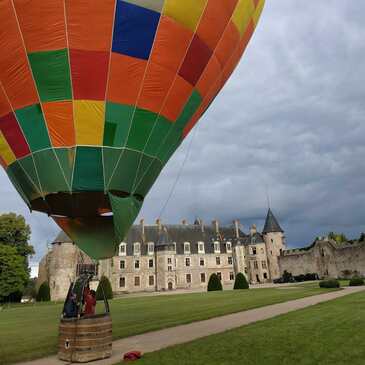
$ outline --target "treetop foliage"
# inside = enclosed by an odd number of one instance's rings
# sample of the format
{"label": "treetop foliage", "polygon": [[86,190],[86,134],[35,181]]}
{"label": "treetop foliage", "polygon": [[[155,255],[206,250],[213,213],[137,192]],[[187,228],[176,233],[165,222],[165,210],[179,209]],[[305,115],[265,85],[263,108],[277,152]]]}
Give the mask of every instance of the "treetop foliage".
{"label": "treetop foliage", "polygon": [[30,227],[25,221],[24,217],[20,215],[16,215],[15,213],[9,213],[5,214],[0,214],[0,244],[15,247],[19,255],[25,257],[34,254],[34,249],[29,243],[31,231]]}
{"label": "treetop foliage", "polygon": [[0,302],[5,302],[9,301],[11,294],[18,292],[23,292],[23,291],[28,279],[28,272],[24,264],[24,258],[19,255],[15,247],[0,244]]}

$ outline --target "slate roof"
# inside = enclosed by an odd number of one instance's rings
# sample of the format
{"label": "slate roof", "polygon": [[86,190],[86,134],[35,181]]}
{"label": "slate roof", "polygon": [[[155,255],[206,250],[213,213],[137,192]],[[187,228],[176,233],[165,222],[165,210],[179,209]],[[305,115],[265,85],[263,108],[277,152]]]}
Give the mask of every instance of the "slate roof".
{"label": "slate roof", "polygon": [[265,234],[265,233],[278,232],[284,232],[280,226],[278,222],[270,208],[269,208],[266,219],[263,231],[262,233]]}

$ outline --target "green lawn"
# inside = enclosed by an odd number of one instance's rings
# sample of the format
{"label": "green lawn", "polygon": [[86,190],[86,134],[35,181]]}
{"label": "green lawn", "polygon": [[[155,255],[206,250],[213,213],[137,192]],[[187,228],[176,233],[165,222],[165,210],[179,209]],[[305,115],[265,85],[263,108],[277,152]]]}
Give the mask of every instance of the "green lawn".
{"label": "green lawn", "polygon": [[[172,326],[210,318],[226,314],[322,293],[328,289],[319,289],[317,284],[302,287],[298,286],[290,289],[263,289],[187,294],[147,297],[117,299],[110,302],[113,324],[113,334],[115,339]],[[52,303],[11,307],[0,311],[0,363],[5,364],[42,357],[55,353],[57,348],[58,322],[62,306],[62,303]]]}
{"label": "green lawn", "polygon": [[239,364],[262,365],[342,365],[346,364],[357,365],[365,365],[365,349],[364,345],[365,331],[365,293],[361,292],[332,301],[256,323],[220,334],[207,337],[188,343],[145,355],[137,364],[142,365],[186,365],[226,365]]}

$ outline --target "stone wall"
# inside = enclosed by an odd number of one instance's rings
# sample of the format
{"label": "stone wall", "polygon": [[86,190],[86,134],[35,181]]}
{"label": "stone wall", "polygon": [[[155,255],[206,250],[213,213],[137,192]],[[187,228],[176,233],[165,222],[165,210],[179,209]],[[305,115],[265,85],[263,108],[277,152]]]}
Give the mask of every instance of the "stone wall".
{"label": "stone wall", "polygon": [[281,275],[285,270],[295,275],[310,273],[316,273],[321,277],[337,277],[341,278],[356,275],[365,276],[365,243],[343,244],[339,244],[330,240],[316,241],[311,248],[304,250],[305,249],[286,250],[279,258],[279,263]]}

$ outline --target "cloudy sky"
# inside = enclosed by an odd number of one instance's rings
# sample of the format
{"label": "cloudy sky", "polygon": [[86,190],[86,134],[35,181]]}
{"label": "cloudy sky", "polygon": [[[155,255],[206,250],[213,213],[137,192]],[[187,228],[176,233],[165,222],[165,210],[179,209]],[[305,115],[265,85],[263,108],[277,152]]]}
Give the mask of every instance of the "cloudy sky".
{"label": "cloudy sky", "polygon": [[[151,224],[161,212],[186,156],[186,162],[173,194],[161,217],[165,223],[175,223],[186,217],[190,221],[200,216],[206,223],[217,217],[222,223],[229,223],[238,217],[246,230],[254,222],[261,228],[267,211],[267,194],[273,210],[286,232],[287,242],[290,247],[307,245],[316,236],[332,230],[344,232],[351,237],[357,237],[365,228],[365,69],[364,65],[365,53],[365,2],[357,0],[295,0],[267,0],[262,19],[241,63],[197,128],[183,144],[170,161],[147,197],[141,215]],[[12,187],[3,171],[0,171],[0,212],[14,211],[25,215],[32,228],[32,240],[37,252],[33,260],[37,261],[44,253],[47,245],[57,233],[57,228],[46,216],[36,213],[30,214]]]}

